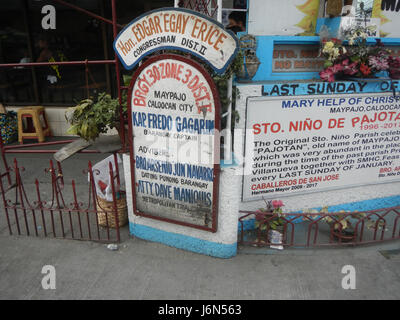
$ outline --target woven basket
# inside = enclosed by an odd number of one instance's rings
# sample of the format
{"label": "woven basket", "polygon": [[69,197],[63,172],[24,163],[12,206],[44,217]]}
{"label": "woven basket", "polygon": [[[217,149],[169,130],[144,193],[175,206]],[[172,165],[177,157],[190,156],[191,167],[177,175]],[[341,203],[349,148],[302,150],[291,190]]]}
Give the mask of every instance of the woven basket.
{"label": "woven basket", "polygon": [[[116,226],[115,215],[112,201],[107,201],[99,197],[98,196],[98,201],[96,205],[98,213],[97,212],[98,223],[100,226],[105,227],[115,228]],[[117,200],[117,208],[118,220],[119,228],[127,224],[128,219],[127,208],[126,197],[124,193],[121,193],[121,198]]]}

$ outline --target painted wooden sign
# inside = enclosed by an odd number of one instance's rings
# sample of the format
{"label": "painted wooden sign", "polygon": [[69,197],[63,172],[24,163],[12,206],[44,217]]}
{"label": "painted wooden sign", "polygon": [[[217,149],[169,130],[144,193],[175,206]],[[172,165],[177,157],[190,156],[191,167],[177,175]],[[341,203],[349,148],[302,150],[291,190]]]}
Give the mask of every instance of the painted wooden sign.
{"label": "painted wooden sign", "polygon": [[151,11],[141,16],[134,20],[120,32],[114,42],[114,48],[120,60],[126,69],[132,69],[144,57],[158,50],[167,49],[174,49],[188,52],[206,61],[217,73],[223,73],[226,69],[237,52],[238,45],[238,41],[235,35],[230,31],[225,30],[223,25],[203,15],[191,10],[176,8],[164,8]]}
{"label": "painted wooden sign", "polygon": [[219,118],[220,110],[218,94],[214,83],[204,68],[194,61],[178,55],[164,54],[151,58],[141,65],[134,75],[130,87],[128,102],[130,122],[130,133],[133,138],[131,144],[131,161],[134,210],[135,214],[214,232],[217,228],[217,210],[219,171],[219,140],[216,133],[220,130]]}
{"label": "painted wooden sign", "polygon": [[281,73],[286,72],[314,72],[322,70],[324,65],[324,60],[319,55],[319,45],[309,45],[275,44],[273,52],[272,67],[272,71]]}
{"label": "painted wooden sign", "polygon": [[248,98],[246,125],[248,129],[246,135],[245,168],[243,190],[243,201],[282,197],[288,195],[322,191],[371,184],[394,182],[400,180],[400,98],[391,93],[373,94],[362,94],[328,95],[285,97]]}

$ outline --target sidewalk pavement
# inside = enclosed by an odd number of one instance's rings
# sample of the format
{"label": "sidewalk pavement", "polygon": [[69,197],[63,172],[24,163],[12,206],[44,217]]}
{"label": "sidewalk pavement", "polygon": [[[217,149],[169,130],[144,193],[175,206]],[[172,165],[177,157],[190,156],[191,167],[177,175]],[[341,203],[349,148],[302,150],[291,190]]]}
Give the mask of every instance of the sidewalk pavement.
{"label": "sidewalk pavement", "polygon": [[[347,299],[400,299],[400,256],[399,243],[392,243],[378,249],[388,251],[380,253],[376,247],[361,247],[355,248],[307,250],[293,249],[274,255],[259,251],[241,250],[235,258],[225,260],[209,257],[137,239],[129,239],[120,244],[118,251],[110,251],[105,244],[69,240],[39,239],[32,237],[0,236],[0,299]],[[53,265],[56,270],[56,290],[44,290],[41,285],[42,277],[41,270],[44,265]],[[354,265],[356,272],[356,290],[342,290],[341,283],[344,276],[341,272],[343,265]]]}

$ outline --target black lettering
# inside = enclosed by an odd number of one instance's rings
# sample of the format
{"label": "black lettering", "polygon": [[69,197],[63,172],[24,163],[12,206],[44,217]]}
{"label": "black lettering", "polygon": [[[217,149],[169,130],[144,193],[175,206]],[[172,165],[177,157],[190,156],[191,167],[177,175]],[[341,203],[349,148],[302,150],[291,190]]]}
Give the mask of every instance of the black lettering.
{"label": "black lettering", "polygon": [[397,6],[396,4],[396,0],[382,0],[381,6],[381,10],[386,11],[394,11],[399,12],[400,8],[400,1],[397,1]]}

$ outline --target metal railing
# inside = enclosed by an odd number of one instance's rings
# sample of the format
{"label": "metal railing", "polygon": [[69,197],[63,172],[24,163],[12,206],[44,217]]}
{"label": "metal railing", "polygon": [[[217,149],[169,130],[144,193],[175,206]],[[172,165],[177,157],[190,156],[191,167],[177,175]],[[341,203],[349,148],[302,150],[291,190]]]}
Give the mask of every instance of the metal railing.
{"label": "metal railing", "polygon": [[[20,235],[81,240],[87,240],[103,242],[120,242],[120,235],[119,218],[117,204],[117,191],[120,185],[120,179],[116,155],[114,153],[115,173],[111,161],[109,165],[109,177],[112,193],[112,205],[104,208],[97,195],[96,185],[94,176],[100,173],[93,169],[90,160],[88,164],[88,169],[83,171],[89,180],[86,204],[82,202],[76,197],[83,192],[78,192],[74,178],[71,182],[71,193],[65,195],[65,186],[63,173],[60,161],[55,166],[52,160],[49,161],[49,166],[45,171],[50,177],[51,197],[47,200],[42,194],[48,194],[47,190],[42,193],[40,181],[35,178],[34,189],[26,191],[21,173],[26,169],[18,165],[17,159],[14,159],[13,164],[5,174],[0,175],[0,194],[4,215],[0,215],[1,223],[5,221],[10,235]],[[106,223],[99,226],[99,212],[105,219]],[[72,198],[69,204],[66,197]]]}
{"label": "metal railing", "polygon": [[[242,215],[239,219],[239,244],[261,247],[275,245],[280,245],[286,247],[309,247],[347,245],[356,245],[373,243],[400,239],[400,206],[366,211],[356,212],[282,213],[283,214],[269,213],[264,213],[253,211],[240,211]],[[282,239],[278,242],[271,235],[272,230],[280,233]],[[275,222],[279,219],[279,223]]]}

